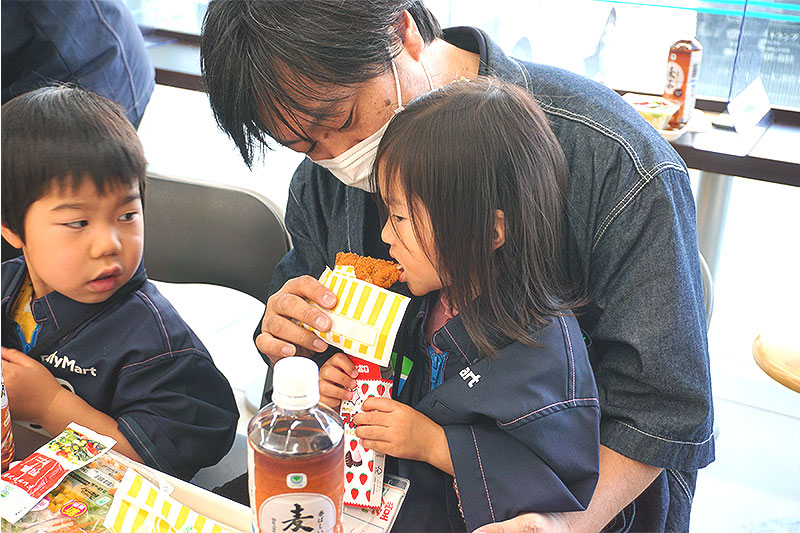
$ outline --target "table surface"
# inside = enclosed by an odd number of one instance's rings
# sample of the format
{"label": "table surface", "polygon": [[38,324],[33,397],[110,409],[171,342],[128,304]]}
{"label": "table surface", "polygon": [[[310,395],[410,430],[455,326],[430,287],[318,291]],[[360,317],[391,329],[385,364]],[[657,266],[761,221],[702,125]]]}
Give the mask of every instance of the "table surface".
{"label": "table surface", "polygon": [[760,368],[771,378],[792,390],[800,393],[800,344],[793,338],[780,338],[761,333],[755,340],[753,346],[753,357]]}

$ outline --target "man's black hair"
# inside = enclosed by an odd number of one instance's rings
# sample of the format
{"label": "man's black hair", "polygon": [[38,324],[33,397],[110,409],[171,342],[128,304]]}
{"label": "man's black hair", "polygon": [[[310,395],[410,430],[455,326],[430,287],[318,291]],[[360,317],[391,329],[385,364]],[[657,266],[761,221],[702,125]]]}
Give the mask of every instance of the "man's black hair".
{"label": "man's black hair", "polygon": [[135,130],[120,107],[106,98],[70,85],[60,85],[41,88],[21,95],[2,105],[2,223],[24,240],[24,219],[30,205],[48,193],[53,185],[76,188],[86,179],[91,179],[101,195],[108,187],[136,184],[143,196],[146,164],[144,152]]}
{"label": "man's black hair", "polygon": [[218,124],[233,140],[249,167],[266,145],[266,136],[273,137],[271,131],[279,122],[301,137],[295,118],[300,113],[321,122],[331,117],[331,107],[340,99],[336,88],[351,87],[383,74],[401,49],[402,14],[407,10],[414,19],[426,45],[442,35],[438,22],[420,0],[213,0],[209,5],[204,22],[201,49],[201,66],[212,109]]}

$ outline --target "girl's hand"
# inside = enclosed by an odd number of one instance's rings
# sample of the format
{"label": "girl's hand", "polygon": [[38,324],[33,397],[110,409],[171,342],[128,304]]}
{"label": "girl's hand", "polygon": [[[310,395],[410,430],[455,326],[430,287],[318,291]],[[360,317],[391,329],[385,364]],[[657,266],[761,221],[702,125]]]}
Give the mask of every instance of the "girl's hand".
{"label": "girl's hand", "polygon": [[421,413],[404,404],[388,398],[373,397],[366,399],[362,405],[363,412],[354,417],[354,421],[357,425],[356,434],[360,439],[362,446],[400,458],[422,461],[426,462],[452,475],[453,470],[446,438],[443,428]]}
{"label": "girl's hand", "polygon": [[42,425],[47,414],[51,411],[56,397],[64,390],[45,366],[22,352],[10,348],[2,347],[3,380],[7,391],[12,417],[17,419]]}
{"label": "girl's hand", "polygon": [[338,409],[342,400],[351,400],[353,396],[351,390],[356,387],[356,383],[355,379],[358,375],[358,370],[351,360],[344,353],[337,353],[330,358],[320,369],[319,378],[320,401],[332,408]]}

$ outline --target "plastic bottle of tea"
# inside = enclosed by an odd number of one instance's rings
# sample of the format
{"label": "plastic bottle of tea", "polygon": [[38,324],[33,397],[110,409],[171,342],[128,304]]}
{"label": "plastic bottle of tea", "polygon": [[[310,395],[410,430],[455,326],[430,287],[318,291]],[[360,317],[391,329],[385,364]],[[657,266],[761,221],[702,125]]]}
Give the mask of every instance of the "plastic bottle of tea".
{"label": "plastic bottle of tea", "polygon": [[677,40],[670,48],[668,57],[667,76],[663,97],[681,106],[670,119],[669,128],[680,128],[688,122],[695,107],[696,90],[702,53],[702,46],[695,38]]}
{"label": "plastic bottle of tea", "polygon": [[264,532],[301,531],[308,533],[340,532],[344,487],[343,421],[337,412],[319,403],[318,372],[317,364],[307,358],[295,356],[282,359],[274,365],[273,402],[260,410],[252,419],[248,428],[248,463],[250,500],[253,513],[253,530]]}

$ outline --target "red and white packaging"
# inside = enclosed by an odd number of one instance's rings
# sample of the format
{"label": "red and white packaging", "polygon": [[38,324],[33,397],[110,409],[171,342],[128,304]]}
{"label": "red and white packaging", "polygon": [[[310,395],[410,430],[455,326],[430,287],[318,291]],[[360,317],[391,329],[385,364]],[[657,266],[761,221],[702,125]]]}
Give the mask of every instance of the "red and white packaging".
{"label": "red and white packaging", "polygon": [[0,479],[0,498],[2,502],[0,514],[4,520],[15,523],[30,510],[47,494],[54,488],[72,471],[81,468],[106,452],[117,443],[115,439],[97,433],[73,422],[62,432],[32,454],[5,472]]}
{"label": "red and white packaging", "polygon": [[377,509],[381,508],[385,454],[363,447],[356,436],[356,425],[353,420],[354,416],[362,411],[362,404],[368,397],[392,397],[392,380],[381,378],[381,367],[374,363],[349,355],[359,372],[356,382],[353,399],[341,403],[340,412],[345,424],[345,485],[344,504],[369,509]]}

